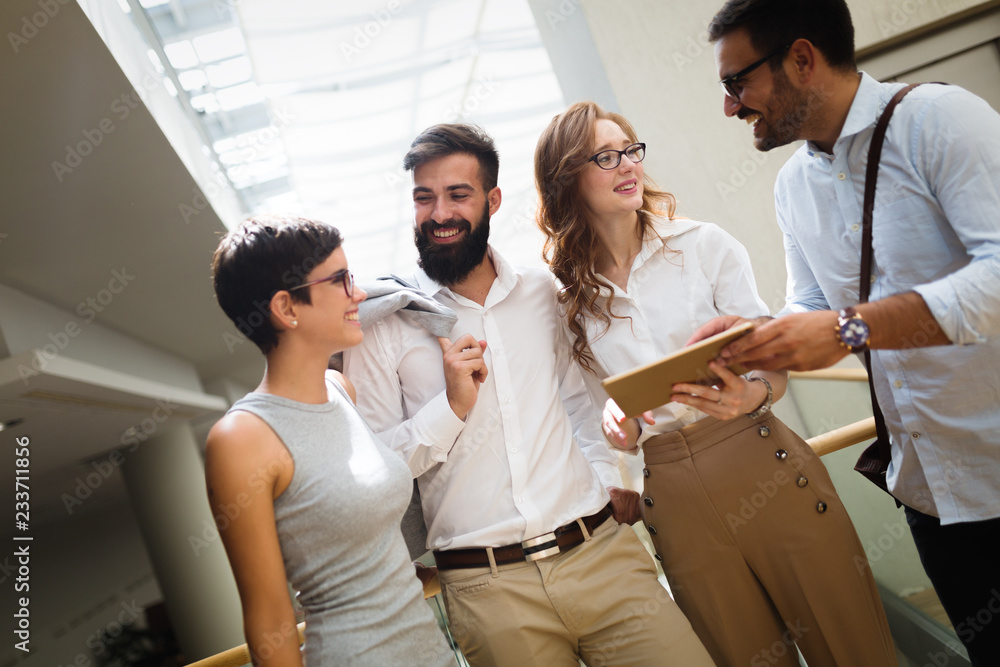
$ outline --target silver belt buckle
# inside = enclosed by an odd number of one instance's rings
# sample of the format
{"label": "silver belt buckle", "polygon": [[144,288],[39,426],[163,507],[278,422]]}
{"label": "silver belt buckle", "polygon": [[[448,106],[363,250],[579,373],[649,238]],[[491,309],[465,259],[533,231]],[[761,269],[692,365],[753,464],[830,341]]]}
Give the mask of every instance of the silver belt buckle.
{"label": "silver belt buckle", "polygon": [[523,541],[521,545],[525,555],[525,560],[529,562],[549,557],[560,553],[560,549],[554,532],[550,532],[545,534]]}

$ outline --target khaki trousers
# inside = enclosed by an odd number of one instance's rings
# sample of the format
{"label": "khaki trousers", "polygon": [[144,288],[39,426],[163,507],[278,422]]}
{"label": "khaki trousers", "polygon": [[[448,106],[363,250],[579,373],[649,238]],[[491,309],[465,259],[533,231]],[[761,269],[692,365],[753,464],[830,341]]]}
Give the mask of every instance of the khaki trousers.
{"label": "khaki trousers", "polygon": [[541,560],[487,568],[443,570],[439,572],[452,634],[472,666],[547,667],[578,667],[580,658],[589,666],[655,666],[700,667],[714,664],[689,624],[656,577],[654,564],[631,528],[609,519],[596,529],[591,539],[567,552]]}
{"label": "khaki trousers", "polygon": [[644,444],[645,478],[643,514],[675,598],[719,667],[797,666],[796,645],[811,667],[879,667],[897,664],[886,617],[860,541],[821,461],[804,441],[771,414],[754,420],[747,416],[724,422],[709,417],[673,433],[655,436]]}

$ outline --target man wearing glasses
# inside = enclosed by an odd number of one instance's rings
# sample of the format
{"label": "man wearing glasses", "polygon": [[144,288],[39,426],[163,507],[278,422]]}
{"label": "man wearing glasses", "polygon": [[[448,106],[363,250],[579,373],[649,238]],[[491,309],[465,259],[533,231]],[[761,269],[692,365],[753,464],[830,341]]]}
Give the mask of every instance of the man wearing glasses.
{"label": "man wearing glasses", "polygon": [[[888,488],[903,504],[923,565],[974,665],[1000,665],[1000,368],[1000,116],[983,100],[955,86],[925,85],[910,92],[893,114],[882,151],[874,214],[870,302],[859,305],[862,214],[868,152],[876,121],[902,83],[881,84],[855,68],[852,20],[844,0],[729,0],[708,27],[724,92],[724,113],[750,123],[756,148],[765,151],[798,140],[807,141],[780,171],[775,187],[778,224],[783,232],[790,286],[785,310],[724,351],[724,357],[752,368],[804,370],[829,367],[851,352],[871,351],[873,383],[892,441]],[[707,335],[732,323],[715,320],[698,333]]]}
{"label": "man wearing glasses", "polygon": [[451,338],[436,339],[397,312],[366,328],[364,343],[345,356],[345,374],[361,387],[358,406],[375,431],[406,458],[419,484],[430,549],[434,548],[453,635],[472,665],[566,665],[582,660],[588,665],[711,665],[711,660],[687,621],[657,581],[652,562],[628,524],[638,519],[638,494],[621,490],[616,456],[608,450],[557,311],[554,283],[546,271],[513,268],[488,244],[490,219],[502,203],[497,181],[499,159],[491,137],[470,125],[437,125],[417,136],[403,163],[413,173],[414,233],[419,259],[416,286],[458,316]]}

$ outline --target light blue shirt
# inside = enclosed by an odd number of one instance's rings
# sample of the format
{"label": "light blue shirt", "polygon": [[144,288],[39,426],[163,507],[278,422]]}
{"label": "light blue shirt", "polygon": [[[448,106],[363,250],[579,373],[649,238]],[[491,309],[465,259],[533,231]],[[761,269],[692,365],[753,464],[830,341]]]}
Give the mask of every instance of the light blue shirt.
{"label": "light blue shirt", "polygon": [[[870,301],[913,290],[923,297],[936,320],[920,324],[928,335],[940,327],[955,345],[872,352],[874,384],[893,442],[888,482],[893,494],[908,506],[941,518],[943,524],[1000,517],[1000,116],[983,100],[956,86],[924,85],[913,90],[898,106],[889,125],[881,159],[873,226],[873,274]],[[864,74],[832,156],[810,142],[801,147],[782,169],[774,186],[778,221],[783,232],[788,272],[788,293],[783,313],[835,309],[858,304],[862,213],[868,148],[877,120],[894,93],[906,84],[882,84]]]}

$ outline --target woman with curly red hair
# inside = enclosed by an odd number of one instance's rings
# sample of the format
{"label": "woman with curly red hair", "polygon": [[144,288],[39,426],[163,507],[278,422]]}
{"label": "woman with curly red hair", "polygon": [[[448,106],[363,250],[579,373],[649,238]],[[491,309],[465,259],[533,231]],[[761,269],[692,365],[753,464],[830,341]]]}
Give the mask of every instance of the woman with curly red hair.
{"label": "woman with curly red hair", "polygon": [[716,384],[675,384],[670,402],[641,416],[624,415],[599,385],[601,379],[657,360],[684,347],[700,325],[719,315],[766,316],[769,311],[758,296],[747,250],[717,225],[675,217],[675,200],[644,175],[645,147],[626,118],[584,101],[555,117],[539,140],[535,154],[535,179],[540,198],[538,222],[546,237],[544,257],[563,288],[561,299],[574,343],[574,357],[583,368],[595,405],[604,405],[603,424],[608,441],[625,450],[641,447],[644,458],[643,516],[676,600],[718,665],[772,664],[798,666],[796,644],[811,665],[893,664],[885,649],[891,642],[875,584],[858,539],[823,464],[807,444],[770,413],[770,405],[785,392],[785,373],[759,372],[741,376],[713,361]]}

